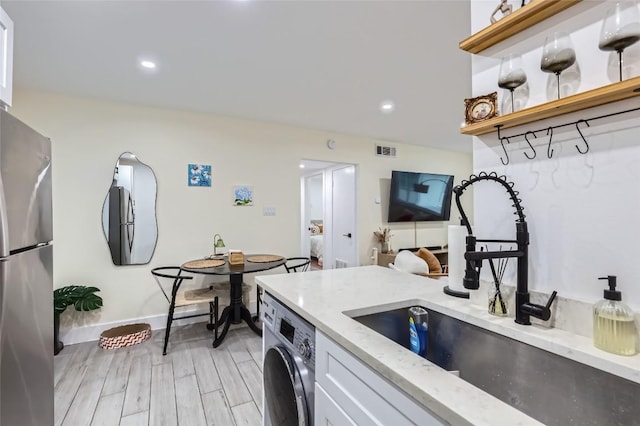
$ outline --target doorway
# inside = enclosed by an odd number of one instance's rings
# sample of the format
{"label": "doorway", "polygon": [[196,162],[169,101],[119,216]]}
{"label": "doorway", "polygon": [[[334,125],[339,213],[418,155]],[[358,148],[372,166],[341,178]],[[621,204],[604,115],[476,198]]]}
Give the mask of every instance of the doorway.
{"label": "doorway", "polygon": [[300,163],[301,171],[301,245],[302,255],[311,257],[313,269],[331,269],[358,266],[357,210],[356,197],[357,169],[355,164],[336,163],[303,159]]}

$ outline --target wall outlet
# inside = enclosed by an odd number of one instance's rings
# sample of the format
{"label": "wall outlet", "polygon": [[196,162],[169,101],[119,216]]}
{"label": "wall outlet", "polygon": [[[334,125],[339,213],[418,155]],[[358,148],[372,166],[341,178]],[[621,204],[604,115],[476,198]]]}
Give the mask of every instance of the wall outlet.
{"label": "wall outlet", "polygon": [[275,216],[276,214],[276,208],[274,207],[264,207],[263,210],[263,216]]}

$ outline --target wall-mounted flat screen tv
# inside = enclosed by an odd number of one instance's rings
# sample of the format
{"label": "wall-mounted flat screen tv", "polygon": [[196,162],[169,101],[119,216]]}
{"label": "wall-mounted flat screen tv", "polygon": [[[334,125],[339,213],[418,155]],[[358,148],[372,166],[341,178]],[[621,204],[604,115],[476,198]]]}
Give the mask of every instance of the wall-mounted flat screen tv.
{"label": "wall-mounted flat screen tv", "polygon": [[450,211],[454,176],[448,175],[399,171],[392,171],[388,216],[388,222],[437,221],[448,221],[450,217]]}

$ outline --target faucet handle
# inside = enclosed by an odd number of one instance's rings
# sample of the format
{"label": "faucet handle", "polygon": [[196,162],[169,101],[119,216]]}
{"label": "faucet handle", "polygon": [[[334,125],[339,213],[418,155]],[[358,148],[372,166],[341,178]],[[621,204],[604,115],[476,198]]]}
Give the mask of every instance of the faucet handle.
{"label": "faucet handle", "polygon": [[525,314],[531,315],[542,320],[546,321],[550,319],[551,315],[550,307],[554,300],[558,292],[553,291],[550,297],[545,306],[540,305],[531,303],[527,303],[523,304],[520,308]]}
{"label": "faucet handle", "polygon": [[551,316],[551,313],[550,308],[558,292],[554,290],[551,295],[547,302],[547,304],[543,307],[540,306],[539,309],[534,309],[533,315],[545,321],[549,320]]}
{"label": "faucet handle", "polygon": [[557,291],[554,290],[551,295],[546,304],[545,307],[548,310],[550,310],[550,308],[557,294]]}

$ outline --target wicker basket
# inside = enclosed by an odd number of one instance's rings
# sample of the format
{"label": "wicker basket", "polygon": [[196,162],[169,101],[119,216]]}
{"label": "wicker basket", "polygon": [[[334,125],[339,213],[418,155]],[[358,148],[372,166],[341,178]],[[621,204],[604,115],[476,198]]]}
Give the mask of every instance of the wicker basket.
{"label": "wicker basket", "polygon": [[149,324],[145,323],[139,323],[137,324],[133,324],[121,326],[109,329],[101,333],[99,341],[99,346],[104,349],[113,349],[130,346],[141,343],[149,339],[151,335],[151,329]]}

